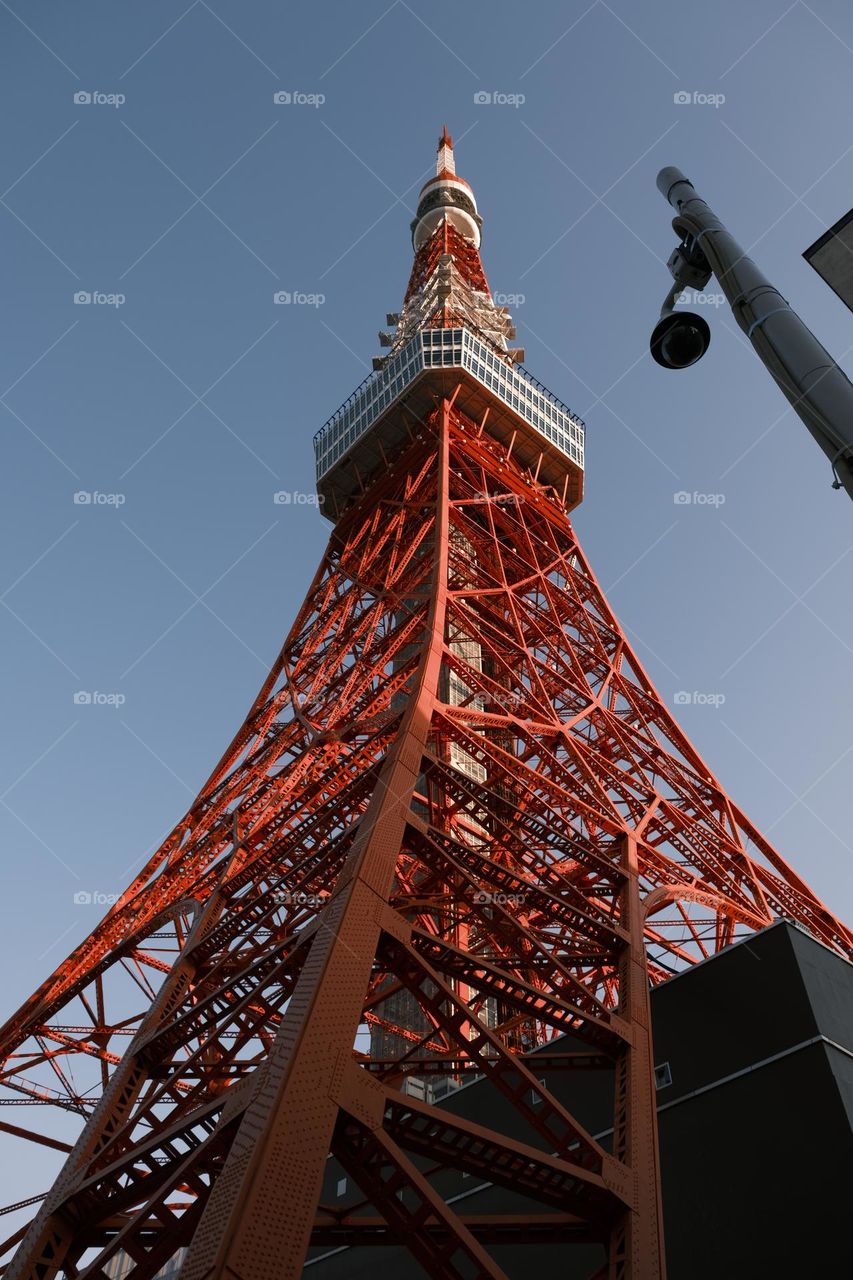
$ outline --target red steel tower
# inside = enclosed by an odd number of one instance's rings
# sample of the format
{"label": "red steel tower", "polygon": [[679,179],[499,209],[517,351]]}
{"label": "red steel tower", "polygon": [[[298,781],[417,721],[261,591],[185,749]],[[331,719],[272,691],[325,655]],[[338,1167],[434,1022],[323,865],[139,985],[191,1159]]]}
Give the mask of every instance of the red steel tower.
{"label": "red steel tower", "polygon": [[[415,261],[401,313],[389,316],[373,372],[315,437],[318,490],[333,526],[327,550],[294,624],[247,718],[189,811],[95,930],[39,988],[0,1032],[5,1099],[66,1112],[62,1126],[0,1123],[0,1131],[63,1151],[66,1161],[31,1222],[6,1241],[13,1280],[118,1276],[146,1280],[179,1257],[181,1280],[295,1280],[319,1250],[391,1243],[409,1249],[415,1273],[437,1278],[518,1276],[516,1245],[525,1245],[525,1276],[540,1246],[598,1248],[595,1277],[658,1280],[664,1273],[649,986],[783,916],[846,955],[853,937],[742,814],[678,727],[632,651],[579,546],[568,515],[582,496],[584,425],[521,366],[510,315],[492,299],[479,257],[481,218],[445,130],[412,227]],[[612,1082],[612,1133],[596,1139],[536,1074],[543,1064],[576,1080],[593,1071]],[[492,1090],[507,1123],[476,1123],[443,1102],[475,1077]],[[487,1180],[502,1191],[501,1212],[479,1216],[445,1191],[450,1172]],[[323,1174],[341,1169],[359,1192],[342,1207]]]}

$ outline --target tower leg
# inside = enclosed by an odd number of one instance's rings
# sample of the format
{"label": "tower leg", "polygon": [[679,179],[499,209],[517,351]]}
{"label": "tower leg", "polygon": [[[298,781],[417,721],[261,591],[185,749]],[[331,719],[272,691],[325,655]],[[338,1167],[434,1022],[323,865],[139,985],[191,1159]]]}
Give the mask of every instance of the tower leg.
{"label": "tower leg", "polygon": [[639,883],[639,863],[635,836],[625,835],[621,862],[627,878],[622,896],[622,925],[630,936],[620,962],[619,982],[620,998],[619,1013],[631,1026],[631,1041],[617,1066],[613,1154],[631,1168],[634,1181],[634,1208],[621,1217],[610,1238],[608,1280],[665,1280],[665,1265],[656,1099],[648,974]]}
{"label": "tower leg", "polygon": [[381,911],[387,901],[429,731],[442,660],[448,573],[448,455],[449,405],[444,401],[441,414],[431,603],[417,683],[395,744],[391,749],[338,886],[326,910],[254,1096],[245,1113],[226,1164],[214,1188],[182,1268],[182,1280],[223,1280],[227,1277],[256,1280],[300,1280],[321,1190],[324,1167],[341,1105],[358,1114],[360,1098],[346,1096],[346,1076],[379,941]]}

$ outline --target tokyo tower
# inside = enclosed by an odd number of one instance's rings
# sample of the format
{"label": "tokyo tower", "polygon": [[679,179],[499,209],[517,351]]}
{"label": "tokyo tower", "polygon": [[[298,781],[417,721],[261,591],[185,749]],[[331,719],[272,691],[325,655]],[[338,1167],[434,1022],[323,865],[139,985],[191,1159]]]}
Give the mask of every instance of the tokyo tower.
{"label": "tokyo tower", "polygon": [[[33,1219],[5,1242],[7,1280],[147,1280],[164,1273],[190,1280],[296,1280],[331,1251],[390,1245],[408,1252],[413,1275],[460,1280],[528,1276],[544,1248],[567,1276],[661,1280],[664,1261],[649,988],[782,917],[838,952],[853,955],[853,937],[744,816],[681,731],[632,651],[576,540],[569,514],[582,499],[584,424],[524,369],[510,314],[493,301],[479,256],[482,220],[445,128],[412,225],[414,264],[401,312],[389,315],[373,371],[315,436],[317,488],[332,529],[327,549],[290,632],[246,719],[186,815],[86,940],[43,982],[0,1032],[3,1098],[21,1104],[0,1133],[61,1152],[61,1167],[48,1194],[32,1197]],[[563,1099],[593,1077],[606,1085],[612,1126],[595,1137]],[[496,1187],[498,1210],[477,1213],[462,1178]],[[456,1104],[472,1081],[491,1102],[474,1119]]]}

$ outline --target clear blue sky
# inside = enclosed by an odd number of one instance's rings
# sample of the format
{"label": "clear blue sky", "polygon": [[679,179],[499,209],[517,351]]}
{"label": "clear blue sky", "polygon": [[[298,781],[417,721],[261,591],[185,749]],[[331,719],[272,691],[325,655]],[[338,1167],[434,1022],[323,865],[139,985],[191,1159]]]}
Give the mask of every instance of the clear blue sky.
{"label": "clear blue sky", "polygon": [[[727,308],[703,303],[714,333],[709,356],[692,371],[667,375],[647,357],[648,335],[669,280],[663,264],[675,241],[654,178],[662,164],[679,164],[842,363],[853,365],[853,318],[800,258],[801,251],[853,204],[853,12],[843,0],[655,3],[369,0],[301,5],[105,0],[77,4],[0,2],[2,141],[0,389],[3,401],[0,812],[5,884],[0,935],[7,1012],[86,934],[103,908],[73,903],[74,893],[114,894],[179,817],[244,716],[311,579],[329,530],[313,506],[273,504],[276,490],[312,492],[312,434],[367,373],[386,311],[399,308],[410,265],[409,222],[445,120],[485,218],[483,260],[494,291],[524,295],[514,311],[530,369],[587,421],[587,492],[575,523],[594,567],[660,691],[723,695],[724,703],[679,706],[680,721],[735,798],[836,911],[853,918],[851,790],[853,508],[831,485],[828,465],[744,341]],[[274,305],[275,291],[324,295],[323,305]],[[76,291],[125,296],[123,305],[74,305]],[[722,504],[675,504],[680,491],[724,495]],[[74,704],[79,691],[122,696],[124,704]],[[123,503],[74,504],[76,491],[122,496]],[[125,96],[123,104],[73,102],[77,93]],[[322,104],[273,102],[280,93],[325,96]],[[522,104],[475,102],[481,93],[525,96]]]}

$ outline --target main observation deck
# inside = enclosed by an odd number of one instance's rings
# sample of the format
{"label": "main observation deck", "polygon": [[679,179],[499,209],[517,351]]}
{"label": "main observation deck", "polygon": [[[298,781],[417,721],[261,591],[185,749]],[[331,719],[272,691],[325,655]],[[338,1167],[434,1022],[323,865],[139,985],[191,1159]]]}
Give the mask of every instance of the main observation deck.
{"label": "main observation deck", "polygon": [[428,415],[442,396],[450,396],[459,387],[454,406],[478,423],[488,407],[486,434],[510,446],[517,461],[537,472],[538,483],[553,486],[571,508],[581,500],[584,456],[584,423],[521,366],[508,364],[470,328],[421,330],[379,370],[368,376],[314,437],[317,486],[325,516],[333,520],[359,495],[362,485],[380,468],[386,468],[410,438],[412,427]]}

